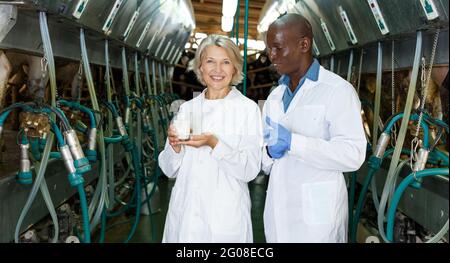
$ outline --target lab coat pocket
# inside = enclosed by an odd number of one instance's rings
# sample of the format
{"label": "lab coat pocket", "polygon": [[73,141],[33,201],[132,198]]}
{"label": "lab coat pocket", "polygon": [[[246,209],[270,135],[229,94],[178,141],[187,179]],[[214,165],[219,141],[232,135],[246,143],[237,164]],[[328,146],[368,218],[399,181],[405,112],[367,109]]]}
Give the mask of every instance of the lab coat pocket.
{"label": "lab coat pocket", "polygon": [[214,204],[212,219],[212,228],[213,232],[223,234],[228,234],[230,235],[239,233],[241,230],[242,215],[241,214],[241,206],[243,205],[240,201],[241,199],[239,193],[233,191],[220,189],[215,193]]}
{"label": "lab coat pocket", "polygon": [[337,187],[337,181],[325,181],[327,182],[307,183],[302,185],[302,211],[303,217],[305,221],[308,225],[327,224],[332,224],[334,220],[333,219],[335,212],[336,195]]}
{"label": "lab coat pocket", "polygon": [[323,136],[323,132],[325,111],[325,107],[322,105],[309,105],[305,106],[300,106],[296,108],[292,114],[293,124],[292,129],[294,133],[298,133],[302,135],[310,137],[319,138]]}

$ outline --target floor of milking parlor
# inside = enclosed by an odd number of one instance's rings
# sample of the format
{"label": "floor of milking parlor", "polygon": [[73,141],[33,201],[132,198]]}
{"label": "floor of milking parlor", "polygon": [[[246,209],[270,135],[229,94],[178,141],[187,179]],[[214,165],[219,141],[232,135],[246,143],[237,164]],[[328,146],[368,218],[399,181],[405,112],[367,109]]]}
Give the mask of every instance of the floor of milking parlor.
{"label": "floor of milking parlor", "polygon": [[[175,182],[175,180],[168,179],[165,177],[159,179],[158,187],[159,191],[159,205],[154,205],[159,208],[156,212],[152,211],[151,219],[148,215],[142,215],[136,231],[133,237],[130,241],[132,243],[158,243],[162,241],[164,227],[170,196],[171,190]],[[267,184],[267,177],[263,177],[263,175],[259,175],[255,181],[249,183],[249,187],[251,199],[252,207],[251,211],[253,231],[253,241],[256,243],[261,243],[265,242],[263,223],[263,214]],[[119,243],[124,241],[128,235],[134,221],[134,212],[128,217],[124,215],[109,221],[108,219],[108,225],[119,224],[106,231],[105,243]],[[99,238],[99,233],[95,233],[92,241],[97,242]],[[132,220],[120,225],[120,222],[124,222],[130,219]],[[152,233],[152,228],[156,229],[153,235]],[[155,225],[152,227],[151,221]]]}

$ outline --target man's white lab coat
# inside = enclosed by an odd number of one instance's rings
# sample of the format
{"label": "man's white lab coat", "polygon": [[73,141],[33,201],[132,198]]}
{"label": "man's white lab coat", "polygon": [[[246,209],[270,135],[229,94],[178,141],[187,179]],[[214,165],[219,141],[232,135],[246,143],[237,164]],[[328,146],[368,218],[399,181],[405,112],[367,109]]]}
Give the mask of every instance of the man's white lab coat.
{"label": "man's white lab coat", "polygon": [[346,186],[343,173],[357,170],[365,160],[366,142],[360,113],[361,109],[360,102],[352,85],[337,75],[325,69],[321,65],[317,82],[306,79],[303,85],[294,97],[285,114],[282,99],[286,86],[281,84],[269,96],[263,108],[263,121],[267,115],[275,122],[279,123],[292,132],[291,148],[281,159],[271,159],[264,147],[262,167],[264,172],[270,175],[264,214],[265,233],[267,242],[347,242],[348,203]]}

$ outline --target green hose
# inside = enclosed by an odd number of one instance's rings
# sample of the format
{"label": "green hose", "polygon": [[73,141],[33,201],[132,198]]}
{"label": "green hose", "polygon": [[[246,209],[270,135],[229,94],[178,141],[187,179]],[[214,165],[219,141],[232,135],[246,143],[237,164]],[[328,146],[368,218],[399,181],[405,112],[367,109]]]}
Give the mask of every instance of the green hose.
{"label": "green hose", "polygon": [[105,207],[102,213],[101,220],[101,228],[100,237],[98,242],[100,243],[104,243],[105,239],[106,231],[106,209]]}
{"label": "green hose", "polygon": [[[393,242],[393,235],[395,215],[396,210],[399,203],[402,195],[406,188],[418,178],[440,175],[444,175],[448,176],[449,172],[449,168],[434,168],[430,169],[426,169],[421,171],[416,172],[415,175],[413,174],[408,175],[399,185],[394,195],[390,206],[388,210],[387,221],[387,230],[386,235],[388,241]],[[448,220],[444,227],[444,231],[440,231],[440,234],[447,232],[448,228]]]}
{"label": "green hose", "polygon": [[247,46],[248,34],[248,26],[249,6],[249,0],[245,0],[245,4],[244,23],[244,53],[243,55],[244,59],[243,71],[244,76],[243,87],[243,95],[246,96],[247,92],[247,50],[248,44]]}
{"label": "green hose", "polygon": [[81,210],[82,211],[84,238],[83,236],[84,243],[90,243],[91,241],[90,235],[89,216],[87,202],[83,184],[78,184],[77,188],[79,195]]}
{"label": "green hose", "polygon": [[365,195],[368,189],[370,183],[376,171],[371,168],[369,168],[368,175],[365,177],[362,189],[359,196],[357,206],[355,211],[354,220],[353,218],[354,221],[352,225],[351,236],[351,241],[356,243],[356,239],[358,223],[362,209],[364,206],[366,196]]}
{"label": "green hose", "polygon": [[402,161],[401,161],[392,177],[387,177],[385,183],[382,194],[380,199],[380,203],[377,217],[378,231],[382,238],[385,242],[389,242],[386,237],[385,234],[384,228],[385,210],[387,202],[392,199],[392,195],[390,194],[395,188],[396,180],[401,172],[405,165],[409,164],[410,159],[406,159]]}
{"label": "green hose", "polygon": [[135,168],[135,183],[136,203],[137,205],[136,210],[136,214],[134,223],[125,242],[126,244],[130,241],[134,234],[136,230],[139,223],[141,207],[141,187],[140,183],[141,177],[141,173],[142,169],[140,167],[141,164],[140,161],[136,146],[133,144],[132,156],[133,164]]}
{"label": "green hose", "polygon": [[349,229],[352,229],[353,220],[353,216],[354,202],[356,186],[358,173],[356,171],[349,173],[349,174],[351,182],[350,181],[349,206],[349,219],[348,221],[349,225]]}
{"label": "green hose", "polygon": [[[368,185],[371,184],[372,190],[371,188],[373,200],[374,198],[374,203],[377,201],[376,210],[379,211],[379,204],[376,187],[372,187],[374,182],[373,177],[378,170],[383,160],[388,157],[393,153],[394,149],[390,149],[386,150],[383,156],[383,159],[379,160],[379,164],[376,157],[372,155],[369,161],[369,169],[368,174],[365,178],[363,183],[363,187],[360,193],[358,200],[357,207],[355,211],[355,214],[351,223],[351,241],[356,242],[357,233],[359,220],[362,210],[364,206],[366,194],[368,190]],[[402,153],[409,155],[410,151],[407,149],[402,149]],[[375,202],[375,197],[376,195],[376,200]]]}

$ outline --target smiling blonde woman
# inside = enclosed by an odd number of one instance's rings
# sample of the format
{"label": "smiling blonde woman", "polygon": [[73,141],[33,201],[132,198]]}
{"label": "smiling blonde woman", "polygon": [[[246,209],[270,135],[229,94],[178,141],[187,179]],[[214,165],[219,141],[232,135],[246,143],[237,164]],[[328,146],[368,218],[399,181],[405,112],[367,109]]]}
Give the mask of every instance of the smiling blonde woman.
{"label": "smiling blonde woman", "polygon": [[188,141],[180,141],[174,128],[170,126],[168,132],[168,139],[164,149],[159,156],[159,165],[166,176],[176,179],[171,195],[164,231],[163,242],[252,242],[251,205],[247,183],[255,178],[260,170],[262,143],[262,130],[260,110],[256,103],[242,95],[234,86],[242,81],[242,68],[243,60],[236,45],[227,36],[211,35],[202,41],[190,66],[201,83],[207,87],[200,95],[182,105],[179,114],[192,117],[193,127],[193,134]]}

